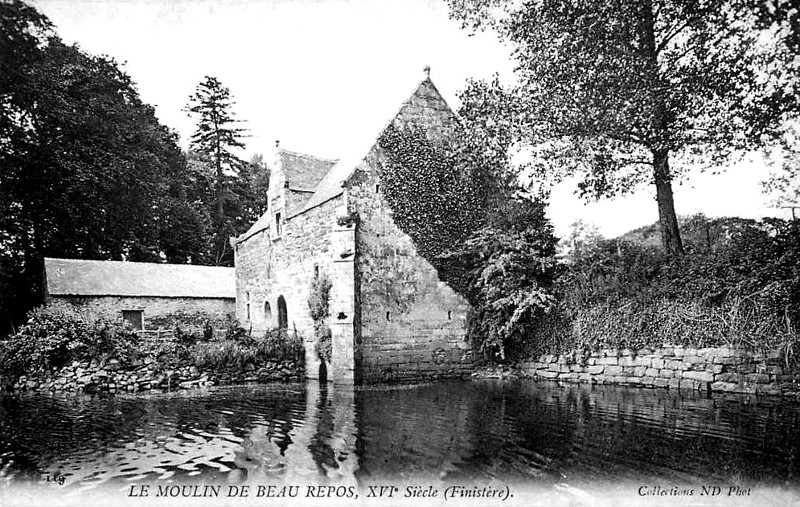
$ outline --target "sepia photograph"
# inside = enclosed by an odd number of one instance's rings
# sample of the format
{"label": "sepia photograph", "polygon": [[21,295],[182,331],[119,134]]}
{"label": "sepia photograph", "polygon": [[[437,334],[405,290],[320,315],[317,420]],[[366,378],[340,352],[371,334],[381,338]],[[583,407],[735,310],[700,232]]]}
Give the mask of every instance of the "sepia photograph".
{"label": "sepia photograph", "polygon": [[800,7],[795,0],[0,0],[0,506],[533,506],[800,506]]}

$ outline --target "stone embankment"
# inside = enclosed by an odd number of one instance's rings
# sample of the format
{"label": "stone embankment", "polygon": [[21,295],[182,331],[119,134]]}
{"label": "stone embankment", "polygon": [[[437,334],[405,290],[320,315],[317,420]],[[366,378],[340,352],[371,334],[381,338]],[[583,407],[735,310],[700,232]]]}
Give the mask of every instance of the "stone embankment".
{"label": "stone embankment", "polygon": [[657,349],[644,349],[635,351],[608,349],[581,357],[577,354],[563,355],[544,355],[536,360],[518,363],[515,368],[520,376],[546,380],[682,389],[773,395],[800,395],[800,368],[794,367],[779,350],[761,353],[726,347],[706,348],[692,348],[676,346],[667,346]]}
{"label": "stone embankment", "polygon": [[250,363],[240,370],[205,370],[193,365],[184,364],[170,368],[158,364],[153,358],[147,358],[136,364],[123,366],[119,361],[112,359],[106,362],[92,361],[75,361],[70,364],[43,376],[22,376],[12,386],[13,391],[31,391],[104,392],[138,392],[152,390],[163,390],[186,389],[197,387],[256,382],[285,381],[296,381],[304,379],[304,371],[302,361],[268,361],[258,367]]}

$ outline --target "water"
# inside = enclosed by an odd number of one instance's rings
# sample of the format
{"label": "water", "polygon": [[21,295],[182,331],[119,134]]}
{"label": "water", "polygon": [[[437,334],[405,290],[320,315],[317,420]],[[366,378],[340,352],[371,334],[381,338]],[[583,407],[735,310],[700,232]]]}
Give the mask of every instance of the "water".
{"label": "water", "polygon": [[223,491],[231,485],[350,485],[363,496],[370,485],[421,485],[441,490],[451,484],[510,489],[519,498],[534,490],[536,499],[579,505],[600,498],[638,502],[659,500],[658,490],[695,488],[691,505],[697,504],[701,487],[750,490],[742,499],[735,490],[726,500],[762,502],[763,498],[797,501],[800,481],[797,458],[800,454],[800,405],[786,400],[737,396],[703,396],[659,390],[488,380],[349,389],[312,383],[239,387],[130,396],[7,395],[0,398],[0,500],[18,498],[14,492],[25,491],[35,500],[48,493],[63,501],[87,498],[89,493],[113,494],[117,500],[131,499],[131,485],[219,485]]}

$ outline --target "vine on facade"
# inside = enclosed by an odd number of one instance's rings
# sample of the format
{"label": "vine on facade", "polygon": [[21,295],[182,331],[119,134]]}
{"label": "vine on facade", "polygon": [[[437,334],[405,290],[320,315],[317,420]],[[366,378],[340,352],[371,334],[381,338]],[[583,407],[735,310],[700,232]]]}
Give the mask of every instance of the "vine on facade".
{"label": "vine on facade", "polygon": [[333,282],[323,273],[315,276],[312,280],[309,293],[308,302],[311,317],[314,323],[314,330],[316,338],[315,350],[319,358],[327,362],[331,362],[331,332],[327,322],[330,312],[330,294]]}

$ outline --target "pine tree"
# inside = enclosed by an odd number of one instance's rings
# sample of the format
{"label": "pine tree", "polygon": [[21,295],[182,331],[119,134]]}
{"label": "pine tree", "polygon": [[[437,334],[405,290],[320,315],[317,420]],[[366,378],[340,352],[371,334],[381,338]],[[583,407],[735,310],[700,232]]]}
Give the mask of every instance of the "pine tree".
{"label": "pine tree", "polygon": [[232,109],[234,105],[229,88],[225,86],[215,77],[208,76],[198,85],[185,110],[197,120],[197,128],[191,138],[190,148],[209,161],[213,174],[213,199],[211,215],[213,227],[212,251],[216,265],[231,264],[232,258],[227,239],[235,233],[234,220],[228,216],[227,210],[235,206],[236,196],[233,188],[244,162],[236,155],[237,149],[244,148],[245,129],[237,127],[240,122],[234,118]]}

